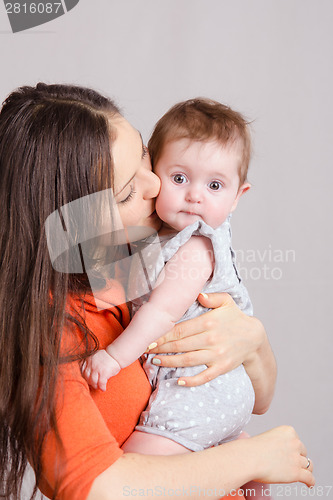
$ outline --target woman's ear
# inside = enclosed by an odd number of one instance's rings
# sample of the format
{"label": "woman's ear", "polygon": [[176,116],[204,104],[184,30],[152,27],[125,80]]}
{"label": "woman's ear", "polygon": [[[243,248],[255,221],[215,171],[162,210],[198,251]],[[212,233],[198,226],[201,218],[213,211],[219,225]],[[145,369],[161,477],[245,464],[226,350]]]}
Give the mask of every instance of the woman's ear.
{"label": "woman's ear", "polygon": [[247,183],[242,184],[239,188],[235,199],[231,209],[231,213],[232,212],[236,209],[239,200],[242,195],[251,188],[251,184],[247,182]]}

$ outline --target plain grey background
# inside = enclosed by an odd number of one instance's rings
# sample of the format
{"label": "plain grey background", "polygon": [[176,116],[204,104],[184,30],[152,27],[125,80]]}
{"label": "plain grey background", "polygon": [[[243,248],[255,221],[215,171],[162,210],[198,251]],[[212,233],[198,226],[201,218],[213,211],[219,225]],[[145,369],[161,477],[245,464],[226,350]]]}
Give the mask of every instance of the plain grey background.
{"label": "plain grey background", "polygon": [[[247,430],[252,434],[286,423],[294,426],[308,448],[308,455],[314,460],[317,483],[314,498],[333,498],[333,490],[328,494],[328,487],[333,484],[332,389],[332,255],[332,159],[333,79],[332,58],[333,36],[333,4],[330,0],[82,0],[71,12],[49,23],[22,33],[12,34],[3,3],[0,7],[1,101],[15,87],[40,81],[77,83],[93,87],[115,98],[128,118],[147,139],[156,120],[175,102],[195,96],[207,96],[221,101],[244,113],[252,123],[254,153],[249,175],[253,188],[243,198],[233,218],[233,242],[239,258],[239,267],[252,296],[256,314],[265,325],[278,362],[279,372],[275,397],[268,414],[253,418]],[[276,489],[276,498],[299,498],[301,487],[296,490]]]}

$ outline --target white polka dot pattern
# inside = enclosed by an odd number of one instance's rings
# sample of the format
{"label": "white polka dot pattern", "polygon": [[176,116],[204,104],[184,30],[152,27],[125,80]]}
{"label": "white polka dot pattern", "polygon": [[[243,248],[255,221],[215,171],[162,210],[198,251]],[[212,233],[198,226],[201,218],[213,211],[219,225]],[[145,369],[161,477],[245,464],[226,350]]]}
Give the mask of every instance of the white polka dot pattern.
{"label": "white polka dot pattern", "polygon": [[[178,386],[177,381],[180,376],[190,376],[201,372],[206,366],[179,368],[163,368],[151,364],[152,355],[147,355],[144,367],[153,389],[148,408],[142,413],[137,430],[163,435],[194,451],[200,450],[236,438],[249,420],[254,404],[254,392],[251,382],[242,365],[230,372],[200,386],[194,387]],[[229,218],[222,226],[214,230],[201,221],[196,222],[166,241],[162,243],[162,259],[153,251],[146,251],[145,258],[151,287],[155,282],[165,264],[192,235],[202,235],[210,238],[213,244],[215,265],[212,277],[202,291],[213,292],[228,291],[245,314],[252,314],[252,306],[247,291],[239,279],[235,265],[234,254],[231,247]],[[131,273],[131,287],[140,293],[145,277],[134,269]],[[181,321],[200,315],[206,310],[196,301],[186,312]],[[148,300],[148,296],[134,300],[134,312]]]}

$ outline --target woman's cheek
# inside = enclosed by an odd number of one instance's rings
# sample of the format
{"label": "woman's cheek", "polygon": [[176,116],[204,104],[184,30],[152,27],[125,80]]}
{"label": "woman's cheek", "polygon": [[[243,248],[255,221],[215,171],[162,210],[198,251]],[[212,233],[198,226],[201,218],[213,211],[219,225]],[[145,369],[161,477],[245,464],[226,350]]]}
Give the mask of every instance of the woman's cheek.
{"label": "woman's cheek", "polygon": [[125,227],[140,225],[137,223],[139,223],[141,216],[142,211],[142,207],[131,207],[123,205],[125,206],[119,210],[119,214],[121,219],[121,224],[124,228]]}

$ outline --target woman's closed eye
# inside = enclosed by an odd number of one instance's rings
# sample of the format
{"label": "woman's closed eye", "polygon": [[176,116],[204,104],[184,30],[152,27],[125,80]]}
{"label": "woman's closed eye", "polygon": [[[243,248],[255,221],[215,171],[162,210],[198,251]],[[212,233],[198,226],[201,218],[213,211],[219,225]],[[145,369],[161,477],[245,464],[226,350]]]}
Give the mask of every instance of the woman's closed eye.
{"label": "woman's closed eye", "polygon": [[121,204],[121,205],[125,204],[131,200],[136,193],[135,189],[134,191],[134,186],[130,186],[130,191],[128,195],[123,199],[117,202],[117,204]]}

